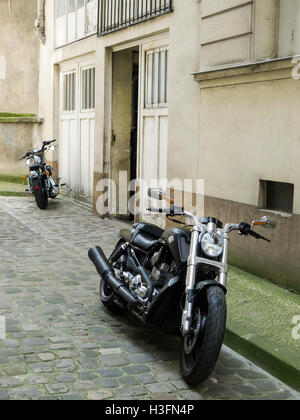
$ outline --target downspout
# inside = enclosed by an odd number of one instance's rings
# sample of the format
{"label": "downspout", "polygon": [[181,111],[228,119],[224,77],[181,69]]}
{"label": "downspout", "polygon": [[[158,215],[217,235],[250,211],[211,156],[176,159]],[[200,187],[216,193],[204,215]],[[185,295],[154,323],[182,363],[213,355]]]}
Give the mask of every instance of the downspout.
{"label": "downspout", "polygon": [[38,11],[37,18],[35,21],[35,28],[36,26],[38,36],[40,40],[44,45],[46,41],[45,30],[45,0],[38,0]]}

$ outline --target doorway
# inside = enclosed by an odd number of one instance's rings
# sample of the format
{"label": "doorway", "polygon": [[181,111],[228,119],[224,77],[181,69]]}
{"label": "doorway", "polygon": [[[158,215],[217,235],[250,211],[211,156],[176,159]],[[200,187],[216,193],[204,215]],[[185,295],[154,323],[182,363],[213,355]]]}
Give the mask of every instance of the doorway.
{"label": "doorway", "polygon": [[116,187],[115,193],[117,200],[115,208],[116,212],[116,216],[124,218],[128,220],[133,220],[134,216],[128,209],[128,202],[134,193],[134,191],[128,191],[129,183],[137,178],[138,123],[139,83],[139,47],[124,50],[113,53],[112,62],[112,90],[113,94],[112,113],[111,163],[112,178]]}

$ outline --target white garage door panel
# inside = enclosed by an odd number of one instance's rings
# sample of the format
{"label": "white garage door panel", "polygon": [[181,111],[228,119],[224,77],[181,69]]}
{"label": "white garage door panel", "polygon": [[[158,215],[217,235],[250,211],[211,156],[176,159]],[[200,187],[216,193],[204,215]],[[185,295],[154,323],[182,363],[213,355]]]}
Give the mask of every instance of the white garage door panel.
{"label": "white garage door panel", "polygon": [[92,201],[93,193],[94,148],[94,114],[95,71],[94,66],[85,64],[85,68],[79,60],[69,64],[71,70],[66,72],[61,72],[60,103],[60,120],[61,124],[60,133],[60,160],[59,169],[62,180],[73,193],[75,192],[77,198]]}
{"label": "white garage door panel", "polygon": [[89,158],[90,166],[89,171],[90,175],[89,182],[89,196],[93,196],[94,180],[94,138],[95,126],[95,122],[94,118],[92,118],[88,121],[90,121],[90,154]]}
{"label": "white garage door panel", "polygon": [[79,178],[78,163],[78,149],[77,128],[77,124],[76,120],[70,120],[69,135],[69,142],[70,148],[69,146],[70,166],[70,184],[71,188],[75,190],[76,189],[78,188],[80,182]]}
{"label": "white garage door panel", "polygon": [[157,178],[157,147],[158,149],[157,137],[155,134],[155,117],[148,117],[144,118],[143,147],[144,151],[143,152],[143,179],[147,181],[153,178]]}
{"label": "white garage door panel", "polygon": [[161,116],[159,119],[159,178],[162,179],[166,179],[167,175],[167,169],[166,165],[167,163],[167,159],[168,141],[167,143],[168,135],[168,117],[166,116]]}
{"label": "white garage door panel", "polygon": [[81,145],[81,193],[87,196],[89,195],[89,181],[90,173],[89,163],[90,159],[89,140],[89,119],[81,119],[80,121],[81,131],[80,129]]}
{"label": "white garage door panel", "polygon": [[64,120],[63,122],[62,120],[62,125],[61,134],[62,136],[60,144],[60,159],[63,163],[60,168],[60,174],[63,183],[68,183],[69,181],[69,120]]}

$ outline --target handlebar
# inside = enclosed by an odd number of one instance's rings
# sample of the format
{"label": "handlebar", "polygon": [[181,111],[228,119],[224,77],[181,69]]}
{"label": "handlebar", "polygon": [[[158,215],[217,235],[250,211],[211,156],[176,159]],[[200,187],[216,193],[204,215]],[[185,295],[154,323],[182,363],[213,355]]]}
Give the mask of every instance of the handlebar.
{"label": "handlebar", "polygon": [[36,153],[40,153],[44,151],[45,147],[57,141],[55,138],[54,140],[48,141],[43,141],[43,145],[41,149],[35,152],[31,151],[27,152],[22,158],[19,159],[22,160],[30,156],[30,155],[34,155]]}
{"label": "handlebar", "polygon": [[[165,214],[168,216],[184,216],[192,218],[195,224],[199,226],[204,229],[206,228],[204,226],[198,218],[198,217],[191,213],[185,211],[182,207],[177,206],[173,206],[170,208],[149,208],[146,210],[153,212],[161,214]],[[260,239],[268,242],[272,242],[263,236],[252,230],[250,225],[244,222],[243,222],[238,225],[234,224],[227,224],[224,229],[224,233],[228,233],[234,230],[238,230],[240,235],[248,236],[249,235],[257,239]]]}

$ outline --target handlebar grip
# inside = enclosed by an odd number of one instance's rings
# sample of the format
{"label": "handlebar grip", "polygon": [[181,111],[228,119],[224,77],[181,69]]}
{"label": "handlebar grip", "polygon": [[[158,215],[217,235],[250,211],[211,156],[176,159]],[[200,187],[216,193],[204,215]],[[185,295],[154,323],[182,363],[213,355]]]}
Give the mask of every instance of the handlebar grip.
{"label": "handlebar grip", "polygon": [[182,207],[177,206],[173,206],[170,208],[150,208],[146,210],[157,213],[164,214],[172,216],[179,215],[183,215],[184,213],[184,211]]}
{"label": "handlebar grip", "polygon": [[172,209],[155,208],[149,208],[146,210],[154,213],[166,214],[170,214],[170,210]]}

